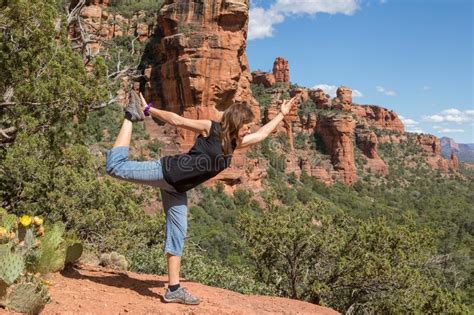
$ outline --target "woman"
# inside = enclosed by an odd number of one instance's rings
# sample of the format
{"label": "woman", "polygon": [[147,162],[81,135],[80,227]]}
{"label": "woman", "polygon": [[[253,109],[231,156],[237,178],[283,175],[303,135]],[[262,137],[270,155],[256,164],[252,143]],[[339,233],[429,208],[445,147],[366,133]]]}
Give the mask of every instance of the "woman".
{"label": "woman", "polygon": [[[165,252],[167,257],[168,273],[168,288],[164,296],[165,302],[175,302],[187,304],[199,304],[200,300],[189,293],[179,283],[179,277],[180,265],[187,228],[187,195],[186,191],[215,176],[230,165],[233,150],[259,143],[267,137],[290,111],[294,103],[294,98],[283,102],[280,113],[254,133],[250,133],[250,125],[255,117],[247,103],[235,103],[223,112],[221,122],[205,119],[196,120],[183,117],[171,112],[154,108],[147,104],[143,96],[132,92],[130,96],[131,101],[125,109],[125,118],[118,136],[112,149],[107,152],[106,170],[107,174],[127,181],[159,187],[162,195],[163,206],[166,214],[166,229]],[[133,122],[140,121],[150,114],[171,125],[181,127],[195,132],[199,134],[193,146],[188,153],[162,157],[160,160],[148,161],[128,161],[128,152],[131,138]]]}

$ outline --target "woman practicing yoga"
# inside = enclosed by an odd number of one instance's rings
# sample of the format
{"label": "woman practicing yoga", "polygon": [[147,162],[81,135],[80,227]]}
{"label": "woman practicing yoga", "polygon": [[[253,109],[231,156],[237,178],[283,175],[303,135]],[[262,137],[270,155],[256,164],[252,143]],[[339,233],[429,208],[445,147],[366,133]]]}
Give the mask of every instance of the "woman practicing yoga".
{"label": "woman practicing yoga", "polygon": [[[125,118],[118,136],[112,149],[107,152],[106,171],[111,176],[136,183],[144,184],[160,188],[164,210],[166,215],[166,237],[164,249],[167,258],[168,274],[168,287],[164,296],[165,302],[175,302],[187,304],[199,304],[200,300],[192,295],[184,288],[179,285],[179,277],[180,265],[187,229],[187,191],[213,177],[229,166],[234,150],[256,144],[265,139],[277,126],[290,111],[295,102],[295,98],[283,102],[280,113],[254,133],[250,133],[250,125],[255,117],[248,105],[242,102],[234,103],[224,111],[220,122],[206,119],[191,119],[182,117],[172,112],[153,108],[145,100],[142,95],[130,92],[130,101],[125,110]],[[154,161],[129,161],[128,156],[132,132],[133,122],[140,121],[150,114],[171,125],[181,127],[198,133],[195,143],[188,153],[166,156]]]}

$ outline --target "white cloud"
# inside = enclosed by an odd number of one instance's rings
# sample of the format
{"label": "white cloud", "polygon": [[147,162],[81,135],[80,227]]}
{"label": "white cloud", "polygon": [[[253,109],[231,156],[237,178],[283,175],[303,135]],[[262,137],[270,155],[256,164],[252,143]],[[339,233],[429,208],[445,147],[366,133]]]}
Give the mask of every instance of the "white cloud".
{"label": "white cloud", "polygon": [[432,89],[432,87],[427,85],[426,85],[421,88],[425,91],[428,91]]}
{"label": "white cloud", "polygon": [[440,113],[444,114],[451,115],[459,115],[463,113],[458,109],[452,108],[444,110]]}
{"label": "white cloud", "polygon": [[273,33],[273,25],[279,23],[283,22],[284,16],[276,12],[257,7],[258,8],[251,9],[249,13],[249,25],[248,40],[256,39],[260,38],[271,37]]}
{"label": "white cloud", "polygon": [[410,132],[419,133],[425,133],[421,128],[417,126],[420,123],[410,118],[405,118],[404,116],[400,115],[398,116],[405,126],[406,127],[406,131]]}
{"label": "white cloud", "polygon": [[358,90],[353,90],[352,92],[352,96],[355,97],[363,97],[364,95]]}
{"label": "white cloud", "polygon": [[359,7],[358,0],[299,0],[296,5],[294,0],[277,0],[267,9],[260,7],[251,7],[249,14],[249,21],[248,40],[272,37],[274,29],[273,25],[283,22],[286,16],[307,14],[312,15],[319,13],[336,14],[340,13],[348,15],[352,15]]}
{"label": "white cloud", "polygon": [[416,133],[425,133],[421,128],[417,127],[407,127],[406,131]]}
{"label": "white cloud", "polygon": [[435,115],[437,114],[429,116],[424,116],[423,120],[425,121],[432,122],[441,122],[445,121],[444,117],[440,115]]}
{"label": "white cloud", "polygon": [[381,5],[382,4],[384,4],[388,1],[386,0],[380,0]]}
{"label": "white cloud", "polygon": [[414,120],[410,118],[406,118],[400,115],[399,116],[400,120],[402,121],[405,126],[414,126],[419,124],[419,122]]}
{"label": "white cloud", "polygon": [[[319,84],[314,86],[313,85],[312,89],[318,89],[318,88],[322,89],[325,93],[330,95],[332,97],[336,97],[337,93],[337,89],[338,87],[334,85],[323,84]],[[363,93],[358,90],[354,89],[352,91],[352,96],[356,98],[358,97],[362,97],[364,96]]]}
{"label": "white cloud", "polygon": [[311,14],[322,13],[335,14],[340,13],[348,15],[352,15],[356,11],[358,7],[357,1],[353,0],[298,0],[296,3],[295,0],[277,0],[275,4],[270,8],[277,11],[282,12],[286,15],[297,14]]}
{"label": "white cloud", "polygon": [[378,92],[388,96],[396,96],[396,92],[392,90],[389,90],[387,89],[382,86],[376,86],[376,89]]}
{"label": "white cloud", "polygon": [[455,108],[450,108],[440,111],[442,112],[432,115],[424,116],[422,120],[429,122],[433,122],[437,123],[442,122],[450,122],[460,124],[472,121],[474,118],[474,110],[467,110],[463,111]]}
{"label": "white cloud", "polygon": [[[464,131],[463,129],[459,129],[443,128],[434,128],[437,129],[438,134],[439,133],[463,133]],[[435,126],[438,127],[440,126]]]}

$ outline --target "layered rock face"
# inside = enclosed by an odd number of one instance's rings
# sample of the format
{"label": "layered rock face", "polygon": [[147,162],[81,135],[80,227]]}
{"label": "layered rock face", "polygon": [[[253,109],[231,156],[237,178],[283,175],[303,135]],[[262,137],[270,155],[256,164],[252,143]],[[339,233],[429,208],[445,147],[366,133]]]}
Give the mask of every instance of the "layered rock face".
{"label": "layered rock face", "polygon": [[272,86],[277,82],[281,82],[288,86],[290,81],[289,74],[289,68],[288,61],[281,57],[277,57],[273,64],[273,69],[272,73],[265,72],[256,70],[252,72],[252,84],[261,84],[265,87],[268,88]]}
{"label": "layered rock face", "polygon": [[451,168],[455,170],[459,169],[460,166],[458,157],[456,156],[454,152],[451,153],[450,162]]}
{"label": "layered rock face", "polygon": [[[156,21],[156,13],[152,12],[138,11],[129,18],[116,13],[110,12],[109,4],[109,0],[95,0],[93,1],[87,1],[80,11],[79,16],[80,21],[76,20],[68,26],[68,37],[76,49],[81,50],[82,54],[89,58],[95,56],[106,49],[105,42],[124,36],[134,36],[133,41],[145,42],[150,37],[154,35],[154,28]],[[139,90],[139,82],[133,82],[126,74],[120,77],[120,88],[117,93],[117,102],[124,107],[128,102],[128,91],[132,85],[135,90]],[[71,10],[77,6],[80,1],[74,0],[70,4]],[[85,67],[91,72],[92,68],[90,64]],[[109,58],[107,52],[105,58]]]}
{"label": "layered rock face", "polygon": [[382,129],[394,131],[401,133],[404,133],[404,125],[395,112],[379,106],[375,105],[352,105],[349,110],[360,118],[367,121],[369,125],[379,129]]}
{"label": "layered rock face", "polygon": [[265,88],[269,88],[276,83],[275,76],[271,73],[269,73],[261,71],[253,71],[252,74],[252,83],[255,84],[262,84]]}
{"label": "layered rock face", "polygon": [[433,135],[426,134],[422,134],[416,136],[416,142],[424,151],[428,153],[428,157],[426,157],[426,161],[429,165],[435,169],[438,169],[444,172],[455,171],[459,169],[459,162],[457,156],[452,152],[450,159],[444,159],[441,155],[441,146],[440,139]]}
{"label": "layered rock face", "polygon": [[345,115],[335,115],[331,116],[323,116],[319,117],[316,129],[318,134],[324,143],[325,150],[331,157],[331,161],[334,167],[336,174],[340,181],[349,184],[353,184],[357,179],[356,169],[354,157],[353,139],[354,135],[355,121],[351,116]]}
{"label": "layered rock face", "polygon": [[[156,30],[157,45],[153,48],[156,62],[153,66],[146,96],[151,99],[156,107],[175,112],[185,117],[197,119],[209,119],[220,120],[222,112],[235,101],[244,101],[250,104],[258,121],[260,115],[258,106],[251,94],[250,85],[251,77],[245,52],[248,20],[248,0],[224,0],[206,1],[166,0],[158,15],[158,24]],[[194,134],[190,131],[180,130],[180,143],[183,150],[187,150],[194,142]]]}
{"label": "layered rock face", "polygon": [[349,88],[345,86],[342,86],[337,89],[337,97],[336,97],[339,102],[343,104],[352,104],[352,90]]}
{"label": "layered rock face", "polygon": [[318,108],[323,109],[327,109],[331,108],[331,101],[330,96],[323,91],[324,90],[317,88],[319,89],[313,90],[309,90],[308,94],[311,99],[315,104],[317,109]]}
{"label": "layered rock face", "polygon": [[[77,44],[81,44],[86,40],[85,47],[89,55],[93,56],[100,52],[103,48],[103,42],[118,37],[129,35],[136,37],[139,41],[143,42],[149,38],[153,33],[154,26],[155,22],[155,18],[148,19],[150,13],[143,11],[138,11],[130,18],[126,18],[119,14],[110,13],[108,9],[109,4],[109,0],[95,0],[93,1],[88,1],[79,13],[82,19],[81,23],[73,23],[69,26],[68,33],[69,39]],[[75,0],[71,2],[70,8],[74,8],[80,2]],[[81,28],[84,29],[81,35]],[[82,38],[84,34],[87,38]]]}
{"label": "layered rock face", "polygon": [[389,173],[388,167],[384,161],[380,157],[377,152],[378,139],[375,133],[367,129],[361,129],[357,128],[356,131],[356,141],[358,148],[362,151],[366,158],[367,164],[366,166],[370,171],[372,173],[385,176]]}
{"label": "layered rock face", "polygon": [[440,140],[436,137],[433,135],[418,135],[416,139],[418,145],[426,152],[430,153],[434,155],[440,155],[441,151]]}
{"label": "layered rock face", "polygon": [[300,161],[300,168],[305,171],[305,173],[315,178],[320,182],[324,183],[326,185],[331,185],[335,182],[334,181],[331,176],[329,171],[328,170],[332,169],[332,165],[328,165],[327,163],[321,163],[324,165],[315,165],[311,162],[309,158],[305,157],[302,157]]}
{"label": "layered rock face", "polygon": [[282,57],[277,57],[273,65],[273,74],[275,78],[276,82],[281,82],[287,84],[288,86],[290,82],[290,78],[289,65],[287,60],[286,60]]}

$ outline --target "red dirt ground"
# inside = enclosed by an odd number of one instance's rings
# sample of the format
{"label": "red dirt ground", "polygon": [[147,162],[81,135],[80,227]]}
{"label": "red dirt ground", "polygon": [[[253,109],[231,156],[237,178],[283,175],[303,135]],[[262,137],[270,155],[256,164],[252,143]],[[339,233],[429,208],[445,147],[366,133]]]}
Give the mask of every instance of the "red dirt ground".
{"label": "red dirt ground", "polygon": [[[47,280],[52,283],[49,290],[53,301],[45,307],[42,314],[220,314],[260,314],[312,314],[331,315],[340,314],[333,310],[309,303],[290,299],[273,297],[246,295],[185,280],[181,280],[181,285],[188,288],[190,292],[201,299],[200,305],[194,306],[162,302],[162,295],[165,289],[167,277],[129,272],[119,272],[95,266],[83,266],[50,275]],[[0,308],[0,314],[9,313]]]}

